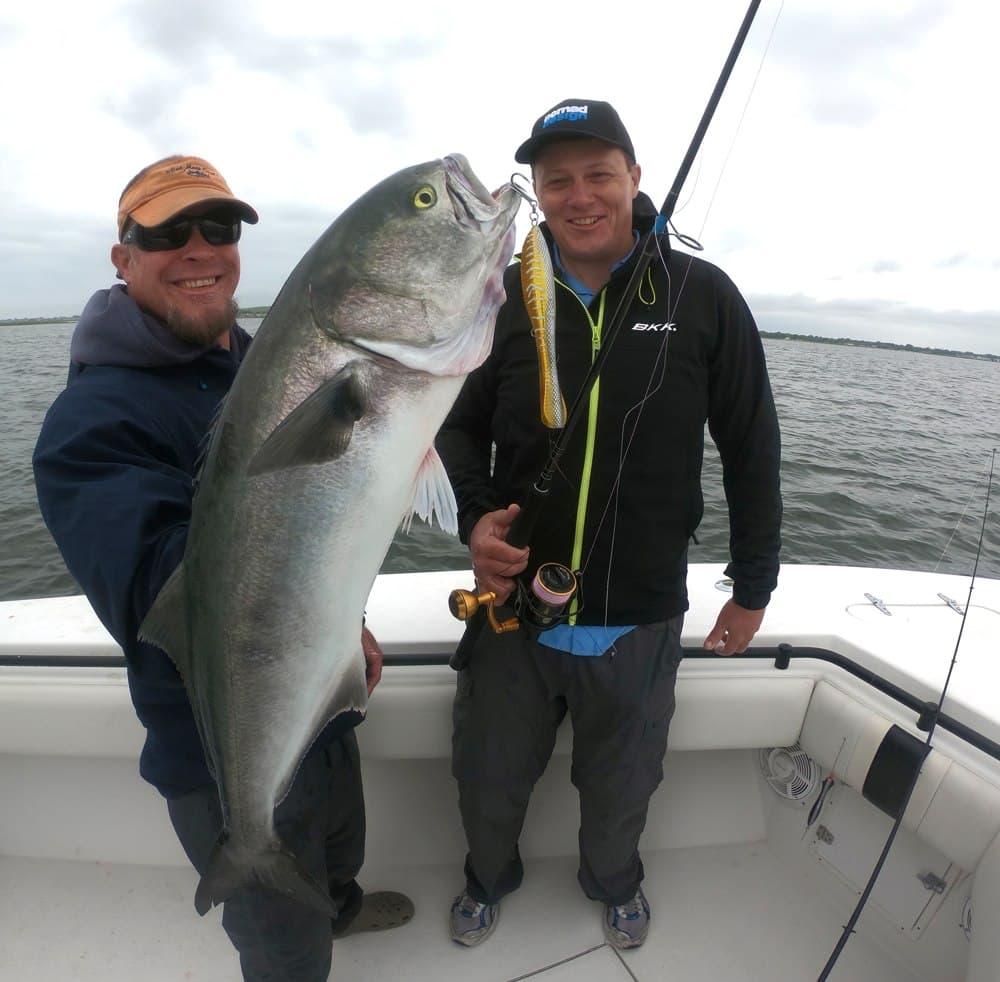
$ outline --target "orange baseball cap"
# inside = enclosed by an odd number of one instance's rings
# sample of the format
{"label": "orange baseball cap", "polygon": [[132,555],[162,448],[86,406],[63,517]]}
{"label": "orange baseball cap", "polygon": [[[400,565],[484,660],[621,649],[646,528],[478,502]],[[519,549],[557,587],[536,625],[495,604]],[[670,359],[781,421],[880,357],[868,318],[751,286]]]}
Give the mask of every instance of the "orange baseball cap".
{"label": "orange baseball cap", "polygon": [[239,214],[242,220],[255,225],[258,221],[258,214],[249,204],[235,197],[222,175],[204,159],[191,156],[174,155],[155,162],[137,174],[128,184],[120,197],[117,219],[119,239],[122,235],[128,218],[145,227],[160,225],[187,208],[200,203],[230,204]]}

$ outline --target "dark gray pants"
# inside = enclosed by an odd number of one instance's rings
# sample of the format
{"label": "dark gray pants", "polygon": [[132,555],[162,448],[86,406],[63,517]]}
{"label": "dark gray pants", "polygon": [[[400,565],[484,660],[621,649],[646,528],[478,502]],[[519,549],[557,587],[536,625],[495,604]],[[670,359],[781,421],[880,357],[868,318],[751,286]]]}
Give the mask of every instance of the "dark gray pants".
{"label": "dark gray pants", "polygon": [[[341,931],[359,911],[363,892],[355,880],[364,860],[365,818],[359,755],[355,736],[352,730],[322,750],[315,751],[306,757],[285,800],[275,810],[276,834],[318,882],[327,882],[338,916],[331,926],[330,918],[277,892],[256,885],[241,890],[224,903],[222,925],[239,953],[243,977],[248,982],[327,982],[331,964],[332,926]],[[213,787],[167,801],[170,817],[181,844],[196,870],[203,875],[223,824],[217,790]]]}
{"label": "dark gray pants", "polygon": [[588,898],[618,905],[632,899],[644,875],[637,845],[646,821],[649,799],[660,782],[670,720],[673,714],[676,673],[682,654],[680,639],[683,614],[668,621],[636,628],[600,657],[577,656],[538,645],[519,632],[498,636],[486,625],[472,649],[467,667],[459,673],[453,716],[453,772],[459,787],[459,803],[469,849],[465,868],[468,892],[477,901],[495,903],[522,883],[523,869],[517,845],[531,792],[546,766],[554,745],[558,725],[569,710],[574,732],[571,778],[580,795],[579,881]]}

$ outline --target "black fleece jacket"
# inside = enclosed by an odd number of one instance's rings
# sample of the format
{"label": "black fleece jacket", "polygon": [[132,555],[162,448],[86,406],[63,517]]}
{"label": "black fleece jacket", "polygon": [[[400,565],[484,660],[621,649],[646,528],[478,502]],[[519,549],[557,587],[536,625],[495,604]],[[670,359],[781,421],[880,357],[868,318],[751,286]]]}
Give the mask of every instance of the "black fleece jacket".
{"label": "black fleece jacket", "polygon": [[[629,310],[590,398],[590,411],[570,439],[532,539],[528,578],[543,562],[558,561],[583,570],[578,624],[628,624],[661,621],[687,609],[687,545],[703,515],[701,479],[705,422],[720,452],[730,519],[731,575],[736,603],[753,610],[765,607],[776,584],[780,542],[779,429],[759,334],[748,307],[731,280],[717,267],[689,255],[670,251],[664,264],[654,259]],[[498,316],[493,350],[485,363],[469,376],[435,443],[456,491],[463,542],[483,513],[522,501],[545,464],[553,435],[540,423],[538,361],[521,290],[519,264],[514,263],[505,274],[506,301]],[[637,260],[638,249],[587,307],[557,276],[557,370],[568,405],[573,403]],[[636,227],[645,233],[653,219],[637,216]]]}

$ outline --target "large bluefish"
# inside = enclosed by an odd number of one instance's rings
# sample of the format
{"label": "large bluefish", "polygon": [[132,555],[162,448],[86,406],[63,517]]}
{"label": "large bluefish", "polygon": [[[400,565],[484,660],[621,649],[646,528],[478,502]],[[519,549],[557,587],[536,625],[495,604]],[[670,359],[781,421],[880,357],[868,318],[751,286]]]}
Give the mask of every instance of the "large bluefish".
{"label": "large bluefish", "polygon": [[183,563],[164,587],[139,634],[170,653],[183,678],[219,790],[226,825],[194,901],[201,914],[246,882],[260,882],[323,910],[330,910],[329,897],[282,845],[273,826],[273,810],[287,792],[303,756],[330,720],[345,710],[365,711],[367,694],[360,636],[364,604],[399,521],[414,512],[454,531],[457,525],[452,490],[433,446],[434,435],[468,374],[489,353],[497,309],[504,298],[501,276],[512,252],[518,196],[506,185],[494,199],[475,177],[463,157],[455,155],[400,171],[371,189],[342,214],[297,264],[259,330],[214,427],[199,479]]}

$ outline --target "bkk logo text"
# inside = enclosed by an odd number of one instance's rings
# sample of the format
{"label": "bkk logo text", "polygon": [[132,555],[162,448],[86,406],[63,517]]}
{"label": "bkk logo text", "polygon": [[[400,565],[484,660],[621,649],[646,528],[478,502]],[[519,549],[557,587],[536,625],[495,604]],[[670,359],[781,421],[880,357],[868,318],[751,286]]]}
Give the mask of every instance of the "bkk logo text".
{"label": "bkk logo text", "polygon": [[676,332],[677,328],[676,324],[672,322],[662,323],[648,323],[638,322],[633,325],[632,330],[642,332]]}

